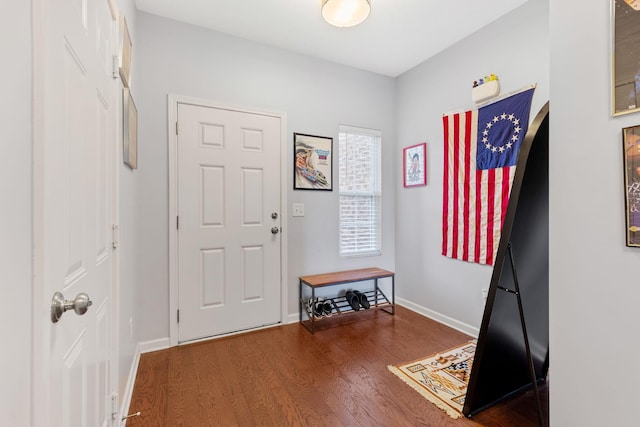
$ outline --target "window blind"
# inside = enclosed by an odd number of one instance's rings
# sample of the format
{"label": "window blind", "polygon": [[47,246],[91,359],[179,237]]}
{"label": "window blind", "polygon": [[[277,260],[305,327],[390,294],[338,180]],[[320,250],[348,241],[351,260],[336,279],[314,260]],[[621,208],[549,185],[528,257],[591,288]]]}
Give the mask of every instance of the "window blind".
{"label": "window blind", "polygon": [[340,256],[371,255],[381,254],[381,186],[380,155],[381,133],[378,131],[341,125],[339,129],[339,230],[340,234],[339,243]]}

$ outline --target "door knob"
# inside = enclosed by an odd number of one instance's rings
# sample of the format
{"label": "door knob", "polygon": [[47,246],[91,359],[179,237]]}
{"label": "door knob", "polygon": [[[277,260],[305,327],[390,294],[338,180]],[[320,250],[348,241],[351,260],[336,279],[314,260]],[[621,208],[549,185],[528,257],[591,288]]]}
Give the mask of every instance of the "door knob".
{"label": "door knob", "polygon": [[271,233],[274,234],[274,235],[279,233],[279,228],[277,227],[272,227],[271,229]]}
{"label": "door knob", "polygon": [[51,319],[53,323],[57,323],[64,313],[69,310],[73,309],[77,315],[81,315],[85,314],[92,302],[86,293],[79,293],[73,301],[66,300],[61,292],[55,292],[52,299],[51,306]]}

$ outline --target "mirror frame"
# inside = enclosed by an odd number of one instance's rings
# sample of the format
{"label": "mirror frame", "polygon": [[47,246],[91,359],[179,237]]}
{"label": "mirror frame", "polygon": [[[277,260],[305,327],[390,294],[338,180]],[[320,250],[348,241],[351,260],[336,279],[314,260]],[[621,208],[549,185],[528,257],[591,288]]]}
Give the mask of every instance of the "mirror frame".
{"label": "mirror frame", "polygon": [[[618,57],[631,57],[633,62],[640,63],[640,50],[636,49],[630,50],[630,46],[640,46],[640,10],[640,0],[610,0],[611,30],[611,58],[612,62],[611,93],[611,103],[612,115],[617,116],[640,111],[640,68],[631,71],[634,75],[633,79],[626,82],[618,83],[619,75],[623,73],[618,68],[621,62]],[[620,95],[620,91],[626,91],[627,87],[635,96],[633,103],[629,102],[627,108],[621,108],[619,104],[622,100]],[[634,54],[633,50],[639,53]]]}

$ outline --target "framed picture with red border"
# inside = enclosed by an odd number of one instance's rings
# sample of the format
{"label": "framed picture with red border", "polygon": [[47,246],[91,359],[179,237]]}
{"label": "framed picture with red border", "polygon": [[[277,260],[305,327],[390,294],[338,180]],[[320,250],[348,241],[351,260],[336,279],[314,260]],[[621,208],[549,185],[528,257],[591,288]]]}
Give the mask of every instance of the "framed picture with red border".
{"label": "framed picture with red border", "polygon": [[403,173],[404,171],[403,181],[404,187],[425,186],[426,184],[426,143],[421,143],[416,145],[410,146],[403,149]]}

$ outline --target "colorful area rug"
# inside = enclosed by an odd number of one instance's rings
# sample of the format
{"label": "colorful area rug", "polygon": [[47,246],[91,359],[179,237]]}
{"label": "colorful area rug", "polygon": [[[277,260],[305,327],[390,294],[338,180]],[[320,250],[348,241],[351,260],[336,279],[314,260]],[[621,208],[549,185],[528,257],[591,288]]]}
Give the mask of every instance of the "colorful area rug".
{"label": "colorful area rug", "polygon": [[456,419],[461,417],[477,341],[473,340],[462,345],[440,353],[424,358],[395,366],[389,366],[388,369],[431,402],[440,408],[452,418]]}

